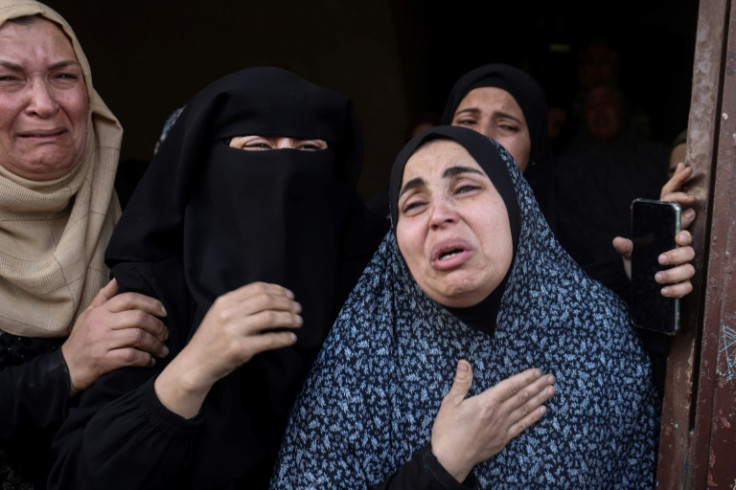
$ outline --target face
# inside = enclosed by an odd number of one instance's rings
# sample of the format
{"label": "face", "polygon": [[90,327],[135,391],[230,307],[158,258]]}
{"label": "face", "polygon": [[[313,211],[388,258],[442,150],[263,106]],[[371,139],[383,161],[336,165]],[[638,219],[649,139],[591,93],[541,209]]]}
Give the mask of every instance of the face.
{"label": "face", "polygon": [[595,140],[605,142],[610,140],[617,136],[622,128],[623,120],[623,115],[621,103],[616,94],[609,87],[597,87],[587,92],[585,100],[585,124],[590,134]]}
{"label": "face", "polygon": [[41,19],[34,19],[30,24],[15,24],[8,21],[0,27],[0,165],[19,176],[36,181],[52,180],[69,174],[79,162],[86,145],[89,105],[87,91],[81,67],[69,40],[55,23]]}
{"label": "face", "polygon": [[493,139],[503,146],[513,157],[522,171],[528,166],[531,149],[531,142],[529,130],[522,109],[512,95],[505,90],[495,87],[481,87],[472,90],[464,97],[458,105],[451,124],[455,126],[463,126],[473,130]]}
{"label": "face", "polygon": [[312,152],[325,150],[328,146],[324,140],[318,139],[297,139],[280,136],[269,136],[249,135],[247,136],[237,136],[232,138],[229,145],[231,147],[240,149],[246,151],[264,151],[282,149],[294,149],[302,151]]}
{"label": "face", "polygon": [[462,146],[450,140],[437,140],[424,145],[412,155],[405,166],[398,204],[398,219],[396,233],[399,247],[412,275],[419,285],[433,300],[450,307],[465,307],[475,305],[487,297],[503,280],[512,262],[513,248],[509,219],[504,202],[488,177],[477,163]]}

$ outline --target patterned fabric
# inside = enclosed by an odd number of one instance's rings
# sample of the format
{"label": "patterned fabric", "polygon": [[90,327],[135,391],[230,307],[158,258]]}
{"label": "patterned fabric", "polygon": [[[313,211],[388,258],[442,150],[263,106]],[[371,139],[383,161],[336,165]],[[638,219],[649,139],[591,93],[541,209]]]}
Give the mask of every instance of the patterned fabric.
{"label": "patterned fabric", "polygon": [[400,255],[393,232],[388,233],[338,317],[293,412],[272,481],[273,488],[363,488],[383,482],[429,442],[432,425],[442,399],[451,386],[458,359],[465,358],[473,365],[474,379],[470,397],[527,368],[536,367],[557,377],[556,394],[548,403],[545,418],[511,442],[499,454],[474,468],[480,488],[650,488],[654,486],[658,416],[649,363],[631,324],[626,306],[609,290],[587,277],[557,243],[541,214],[529,188],[509,154],[494,144],[505,160],[517,193],[522,219],[520,241],[497,318],[494,336],[472,329],[427,296],[414,282]]}

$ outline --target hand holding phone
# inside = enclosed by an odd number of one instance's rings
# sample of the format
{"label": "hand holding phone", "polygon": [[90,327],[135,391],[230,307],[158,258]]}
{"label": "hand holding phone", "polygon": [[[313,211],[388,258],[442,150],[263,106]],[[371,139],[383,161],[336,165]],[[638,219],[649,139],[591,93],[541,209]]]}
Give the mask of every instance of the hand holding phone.
{"label": "hand holding phone", "polygon": [[676,203],[643,199],[635,199],[632,203],[632,232],[633,250],[631,260],[632,271],[631,284],[631,305],[632,315],[638,327],[670,335],[674,334],[678,331],[680,322],[680,304],[678,298],[668,298],[661,295],[662,286],[654,280],[655,273],[668,268],[659,264],[658,260],[659,254],[676,248],[675,235],[680,231],[680,205]]}

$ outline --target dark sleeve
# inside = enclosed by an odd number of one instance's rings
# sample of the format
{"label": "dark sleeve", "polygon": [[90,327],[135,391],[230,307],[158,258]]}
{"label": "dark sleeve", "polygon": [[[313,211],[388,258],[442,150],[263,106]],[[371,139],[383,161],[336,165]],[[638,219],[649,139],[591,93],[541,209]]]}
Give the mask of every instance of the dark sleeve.
{"label": "dark sleeve", "polygon": [[40,355],[20,365],[4,367],[0,371],[0,392],[0,445],[4,446],[9,440],[30,429],[46,429],[60,422],[66,413],[70,387],[70,382],[67,367],[60,350]]}
{"label": "dark sleeve", "polygon": [[79,408],[73,409],[57,433],[53,446],[56,458],[49,480],[49,489],[83,488],[88,489],[132,489],[175,488],[179,486],[176,482],[186,481],[187,467],[191,465],[195,439],[203,418],[185,419],[165,408],[155,394],[152,377],[136,388],[116,398],[114,386],[125,386],[119,380],[127,374],[130,383],[140,376],[141,368],[126,368],[112,373],[117,380],[102,377],[90,391],[86,392]]}
{"label": "dark sleeve", "polygon": [[[146,281],[156,279],[166,281],[172,268],[170,264],[134,264],[129,269],[115,268],[114,273],[122,290],[132,290],[161,299],[168,311],[169,336],[167,344],[171,352],[167,359],[159,359],[153,368],[130,367],[115,370],[99,378],[90,389],[80,395],[78,406],[70,409],[69,414],[57,433],[53,443],[55,458],[49,482],[49,489],[92,488],[117,489],[184,488],[188,472],[192,464],[196,440],[203,422],[201,415],[187,420],[165,408],[160,402],[154,391],[155,378],[186,344],[188,331],[174,326],[185,324],[175,300],[185,301],[185,296],[173,286],[159,289]],[[175,273],[170,277],[181,277]]]}
{"label": "dark sleeve", "polygon": [[377,490],[397,490],[408,489],[412,490],[433,489],[460,490],[477,488],[477,482],[472,472],[464,482],[460,483],[446,471],[431,451],[431,446],[427,445],[418,452],[403,466],[380,485],[373,488]]}

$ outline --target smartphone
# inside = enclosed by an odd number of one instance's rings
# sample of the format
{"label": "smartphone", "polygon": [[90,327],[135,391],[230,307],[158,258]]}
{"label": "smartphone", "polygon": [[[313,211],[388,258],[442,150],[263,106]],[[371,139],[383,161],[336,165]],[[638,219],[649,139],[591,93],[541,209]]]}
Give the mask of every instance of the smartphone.
{"label": "smartphone", "polygon": [[636,325],[640,328],[673,336],[680,328],[680,300],[676,298],[667,298],[661,295],[662,284],[657,283],[654,278],[657,272],[668,268],[671,266],[661,266],[658,261],[659,254],[676,248],[675,236],[680,229],[680,221],[681,209],[679,204],[668,202],[644,199],[635,199],[631,204],[633,249],[631,261],[631,311]]}

